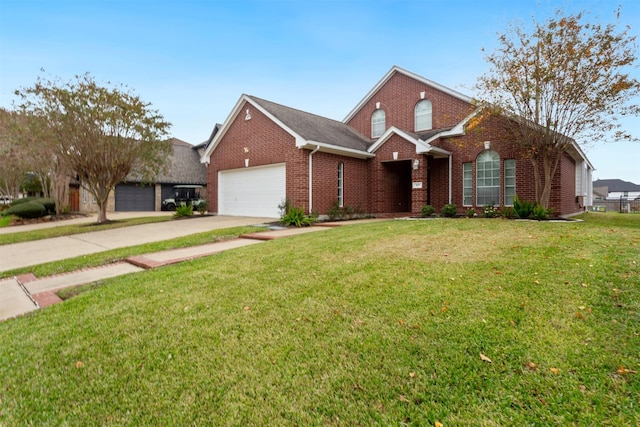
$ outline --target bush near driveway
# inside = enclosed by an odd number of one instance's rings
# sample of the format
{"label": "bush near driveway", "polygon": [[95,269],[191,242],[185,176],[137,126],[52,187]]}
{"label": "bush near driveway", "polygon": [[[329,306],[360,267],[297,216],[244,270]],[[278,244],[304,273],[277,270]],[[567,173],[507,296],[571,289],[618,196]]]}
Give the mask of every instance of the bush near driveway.
{"label": "bush near driveway", "polygon": [[640,217],[587,216],[584,223],[517,222],[488,219],[462,219],[454,221],[391,221],[341,227],[252,246],[173,266],[109,280],[105,285],[37,313],[0,324],[0,370],[2,402],[0,424],[66,424],[353,425],[577,425],[639,425],[639,341],[640,273],[637,258],[640,248]]}

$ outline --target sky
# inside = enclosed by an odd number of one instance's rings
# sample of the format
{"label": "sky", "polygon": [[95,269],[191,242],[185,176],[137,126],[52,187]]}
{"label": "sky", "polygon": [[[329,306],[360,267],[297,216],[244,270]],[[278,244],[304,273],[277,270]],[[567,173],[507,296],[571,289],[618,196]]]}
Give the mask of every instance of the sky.
{"label": "sky", "polygon": [[[558,10],[568,13],[585,12],[589,17],[604,23],[615,22],[615,11],[621,6],[620,24],[631,26],[630,35],[640,36],[640,0],[629,0],[237,0],[0,0],[0,107],[11,109],[15,91],[33,86],[38,78],[70,80],[88,72],[100,85],[123,84],[160,112],[172,125],[170,135],[195,145],[207,139],[216,123],[223,123],[243,93],[341,121],[394,64],[469,96],[475,96],[476,80],[490,69],[484,57],[497,48],[497,37],[515,23],[529,28],[533,20],[542,21]],[[640,184],[640,143],[604,142],[583,147],[596,169],[594,179],[620,179]],[[622,119],[623,127],[640,139],[640,118]],[[640,80],[638,66],[629,73]]]}

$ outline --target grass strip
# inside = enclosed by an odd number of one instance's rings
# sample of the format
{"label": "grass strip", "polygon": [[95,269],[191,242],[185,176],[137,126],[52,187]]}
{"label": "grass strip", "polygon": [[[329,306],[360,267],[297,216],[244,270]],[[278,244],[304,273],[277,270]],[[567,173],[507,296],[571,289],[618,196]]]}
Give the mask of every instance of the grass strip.
{"label": "grass strip", "polygon": [[263,227],[245,226],[213,230],[173,239],[129,247],[115,249],[77,257],[11,270],[0,272],[0,278],[12,277],[23,273],[33,273],[38,277],[42,277],[79,270],[84,268],[100,266],[120,261],[127,257],[152,253],[172,249],[176,249],[210,243],[235,238],[243,234],[267,230]]}
{"label": "grass strip", "polygon": [[106,230],[151,223],[170,221],[174,218],[170,216],[155,216],[151,217],[145,217],[133,218],[111,221],[102,224],[92,223],[88,223],[69,225],[63,225],[35,230],[27,231],[17,231],[13,233],[0,234],[0,245],[4,245],[23,242],[39,240],[51,238],[85,233],[90,232]]}

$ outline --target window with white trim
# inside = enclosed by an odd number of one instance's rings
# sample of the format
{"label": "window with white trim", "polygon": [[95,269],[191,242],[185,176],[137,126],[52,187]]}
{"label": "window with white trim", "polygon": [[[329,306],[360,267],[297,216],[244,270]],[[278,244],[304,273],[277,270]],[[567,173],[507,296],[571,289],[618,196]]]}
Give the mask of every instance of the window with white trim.
{"label": "window with white trim", "polygon": [[373,112],[371,120],[372,131],[372,138],[376,138],[382,135],[386,129],[386,115],[383,109],[378,109]]}
{"label": "window with white trim", "polygon": [[428,100],[425,99],[420,101],[416,104],[414,112],[415,124],[415,131],[429,130],[432,129],[432,103]]}
{"label": "window with white trim", "polygon": [[339,162],[338,167],[338,187],[337,189],[338,191],[337,198],[339,208],[344,206],[343,187],[343,182],[344,164]]}
{"label": "window with white trim", "polygon": [[472,185],[472,162],[463,163],[463,206],[472,206],[472,194],[473,190]]}
{"label": "window with white trim", "polygon": [[479,155],[476,160],[476,204],[479,206],[491,205],[500,206],[500,159],[497,152],[490,150],[486,150]]}
{"label": "window with white trim", "polygon": [[516,193],[516,164],[514,159],[508,159],[504,161],[504,206],[513,206]]}

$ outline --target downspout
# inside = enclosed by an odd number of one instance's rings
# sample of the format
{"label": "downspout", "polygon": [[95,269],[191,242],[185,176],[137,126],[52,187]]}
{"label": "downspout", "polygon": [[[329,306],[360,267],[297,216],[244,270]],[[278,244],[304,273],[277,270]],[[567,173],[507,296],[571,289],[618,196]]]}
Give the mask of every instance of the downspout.
{"label": "downspout", "polygon": [[308,177],[309,183],[309,205],[308,209],[309,215],[312,211],[312,205],[313,201],[312,196],[313,174],[312,169],[312,163],[313,165],[312,156],[321,148],[318,144],[315,149],[309,153],[309,179]]}
{"label": "downspout", "polygon": [[448,195],[448,203],[451,204],[452,202],[452,156],[450,153],[449,158],[449,174],[448,178],[449,182]]}

